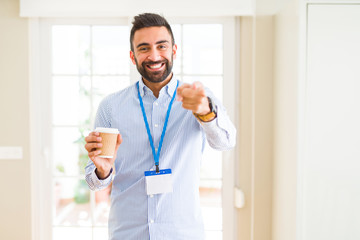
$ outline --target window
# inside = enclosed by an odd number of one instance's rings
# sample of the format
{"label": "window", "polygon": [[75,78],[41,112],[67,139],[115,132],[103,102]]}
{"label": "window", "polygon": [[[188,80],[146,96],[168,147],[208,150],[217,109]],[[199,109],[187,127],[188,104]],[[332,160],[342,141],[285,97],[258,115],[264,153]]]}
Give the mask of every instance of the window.
{"label": "window", "polygon": [[[95,192],[90,191],[84,179],[84,168],[88,161],[87,153],[84,149],[84,138],[89,132],[93,125],[93,121],[98,105],[103,98],[114,91],[120,90],[130,85],[130,65],[128,60],[129,38],[129,26],[113,25],[52,25],[52,32],[52,107],[52,136],[51,161],[53,169],[52,179],[53,183],[53,240],[60,240],[74,237],[79,239],[83,238],[96,240],[107,239],[107,218],[110,207],[109,196],[111,187],[101,191]],[[66,149],[66,159],[62,154]]]}
{"label": "window", "polygon": [[[40,236],[35,239],[64,239],[83,238],[95,240],[107,239],[107,218],[109,210],[109,196],[110,188],[97,192],[90,192],[84,179],[84,167],[88,159],[86,152],[83,148],[84,142],[83,138],[91,131],[97,107],[103,97],[115,91],[121,90],[139,79],[138,75],[129,58],[129,28],[127,19],[91,20],[44,20],[39,26],[40,40],[43,44],[41,49],[42,53],[39,63],[42,67],[40,82],[41,87],[40,94],[37,99],[41,106],[38,110],[44,116],[38,119],[42,134],[38,146],[32,146],[39,151],[38,161],[32,165],[48,173],[35,177],[34,182],[42,185],[34,187],[35,199],[46,197],[50,200],[43,205],[39,202],[37,206],[45,209],[36,216],[46,223],[34,230]],[[180,21],[171,21],[178,49],[177,58],[174,62],[174,72],[179,79],[186,82],[200,81],[212,90],[218,98],[222,100],[225,71],[224,65],[224,21],[215,21],[197,23]],[[223,228],[224,200],[228,201],[229,197],[224,198],[222,166],[222,154],[206,146],[201,173],[200,194],[207,240],[220,240],[228,229]],[[51,199],[47,193],[51,192]]]}

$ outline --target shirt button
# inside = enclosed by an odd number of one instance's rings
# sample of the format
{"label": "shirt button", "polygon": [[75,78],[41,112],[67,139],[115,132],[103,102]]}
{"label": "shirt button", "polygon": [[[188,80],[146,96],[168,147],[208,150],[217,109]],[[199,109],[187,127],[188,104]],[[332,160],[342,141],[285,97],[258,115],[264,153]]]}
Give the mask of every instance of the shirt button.
{"label": "shirt button", "polygon": [[158,148],[155,148],[155,151],[158,151]]}
{"label": "shirt button", "polygon": [[153,222],[154,224],[154,220],[150,220],[151,225]]}
{"label": "shirt button", "polygon": [[155,196],[152,194],[151,193],[150,198],[153,198]]}
{"label": "shirt button", "polygon": [[155,127],[158,127],[160,125],[156,124],[155,123]]}
{"label": "shirt button", "polygon": [[159,105],[156,101],[155,104],[157,107]]}

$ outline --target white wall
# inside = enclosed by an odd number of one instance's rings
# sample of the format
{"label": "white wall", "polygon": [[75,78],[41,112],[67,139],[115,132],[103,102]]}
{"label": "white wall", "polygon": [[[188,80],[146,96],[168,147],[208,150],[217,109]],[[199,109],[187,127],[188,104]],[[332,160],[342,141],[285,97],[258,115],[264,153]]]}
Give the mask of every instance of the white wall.
{"label": "white wall", "polygon": [[253,217],[253,236],[252,240],[271,240],[271,234],[272,207],[273,181],[273,118],[273,63],[273,16],[260,16],[255,18],[255,51],[253,93],[254,93],[253,114],[254,119],[253,138]]}
{"label": "white wall", "polygon": [[239,103],[239,133],[237,145],[239,152],[237,167],[238,176],[237,185],[245,193],[245,204],[244,208],[238,210],[238,239],[245,240],[271,240],[272,200],[272,177],[273,171],[272,167],[273,157],[273,51],[273,16],[260,16],[258,17],[242,17],[240,21],[240,56]]}
{"label": "white wall", "polygon": [[273,174],[273,196],[272,235],[273,240],[296,240],[296,202],[297,180],[297,132],[298,126],[297,121],[298,101],[297,103],[298,91],[298,66],[299,36],[299,27],[298,0],[292,0],[287,2],[275,17],[274,26],[274,104],[274,151]]}
{"label": "white wall", "polygon": [[150,1],[138,0],[104,0],[100,1],[96,0],[21,0],[20,14],[24,17],[113,17],[130,16],[145,12],[152,12],[161,13],[167,16],[228,16],[249,15],[253,13],[253,0],[224,0],[220,1],[208,0],[187,0],[177,1],[155,0]]}
{"label": "white wall", "polygon": [[30,182],[29,143],[29,114],[28,93],[29,89],[28,74],[28,29],[27,20],[19,18],[19,2],[12,0],[0,0],[0,110],[1,114],[0,123],[0,146],[15,146],[23,148],[23,159],[17,159],[13,160],[7,159],[0,159],[0,167],[1,171],[0,178],[1,185],[0,202],[0,238],[5,240],[29,240],[31,236]]}

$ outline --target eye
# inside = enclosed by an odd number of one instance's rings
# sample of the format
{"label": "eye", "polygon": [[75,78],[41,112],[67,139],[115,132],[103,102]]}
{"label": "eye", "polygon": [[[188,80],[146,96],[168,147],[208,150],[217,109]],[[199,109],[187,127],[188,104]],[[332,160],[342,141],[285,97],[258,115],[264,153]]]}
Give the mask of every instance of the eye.
{"label": "eye", "polygon": [[167,46],[165,45],[159,45],[158,48],[162,50],[167,49]]}
{"label": "eye", "polygon": [[147,51],[148,49],[148,47],[142,47],[138,49],[138,51],[143,52]]}

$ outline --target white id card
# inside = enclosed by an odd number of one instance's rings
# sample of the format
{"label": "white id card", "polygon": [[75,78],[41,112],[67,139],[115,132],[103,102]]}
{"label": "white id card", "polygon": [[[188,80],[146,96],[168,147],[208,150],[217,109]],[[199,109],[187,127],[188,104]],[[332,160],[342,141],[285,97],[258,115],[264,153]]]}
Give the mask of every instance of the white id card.
{"label": "white id card", "polygon": [[157,194],[173,192],[172,180],[172,176],[171,169],[164,169],[159,171],[159,173],[156,173],[156,171],[145,171],[146,185],[147,195]]}

